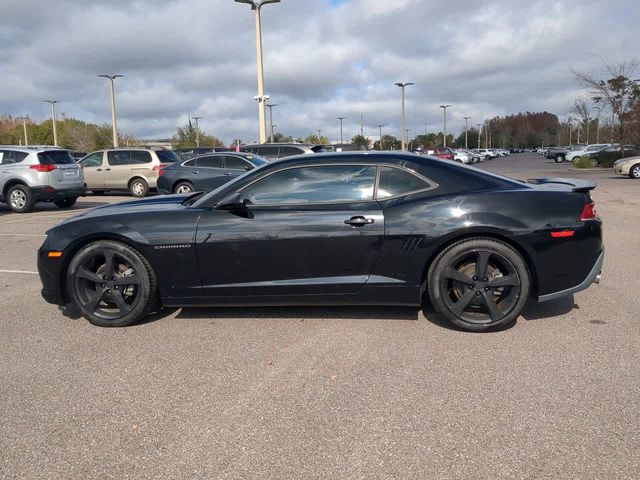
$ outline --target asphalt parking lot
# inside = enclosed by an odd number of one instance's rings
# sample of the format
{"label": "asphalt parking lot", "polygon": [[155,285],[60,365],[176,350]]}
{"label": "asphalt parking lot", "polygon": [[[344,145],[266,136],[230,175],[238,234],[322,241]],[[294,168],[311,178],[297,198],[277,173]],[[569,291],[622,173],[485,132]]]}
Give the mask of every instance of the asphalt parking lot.
{"label": "asphalt parking lot", "polygon": [[640,299],[638,295],[640,264],[640,183],[605,171],[575,171],[534,154],[518,154],[484,163],[480,167],[520,178],[551,176],[593,178],[600,184],[592,196],[605,222],[606,260],[601,284],[568,298],[529,307],[513,328],[490,334],[471,334],[445,328],[428,306],[423,312],[402,308],[249,308],[187,309],[166,311],[137,326],[120,329],[100,329],[83,320],[70,320],[41,299],[35,256],[48,227],[84,209],[125,198],[113,195],[82,198],[70,212],[40,204],[34,213],[17,215],[0,205],[0,478],[66,478],[379,479],[404,478],[640,479]]}

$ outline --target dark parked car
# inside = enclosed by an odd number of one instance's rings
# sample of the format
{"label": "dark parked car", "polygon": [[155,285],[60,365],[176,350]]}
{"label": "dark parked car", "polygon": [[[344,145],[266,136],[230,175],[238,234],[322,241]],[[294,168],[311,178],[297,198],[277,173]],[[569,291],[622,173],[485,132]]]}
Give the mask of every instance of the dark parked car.
{"label": "dark parked car", "polygon": [[196,156],[210,153],[225,152],[234,151],[233,149],[226,147],[194,147],[190,148],[182,148],[173,150],[178,156],[184,160],[187,160]]}
{"label": "dark parked car", "polygon": [[199,156],[167,167],[160,170],[157,184],[159,193],[177,193],[181,194],[199,191],[207,192],[215,189],[228,182],[236,177],[268,162],[267,160],[256,155],[243,153],[227,152]]}
{"label": "dark parked car", "polygon": [[583,180],[543,179],[532,185],[455,163],[405,152],[320,154],[311,161],[305,156],[269,163],[251,171],[208,194],[163,196],[99,207],[51,228],[37,255],[44,299],[101,326],[128,326],[163,306],[322,305],[388,305],[421,306],[425,290],[438,312],[458,327],[480,332],[510,324],[518,317],[530,297],[542,302],[580,291],[599,279],[604,255],[601,225],[589,193],[596,185]]}
{"label": "dark parked car", "polygon": [[593,166],[605,167],[606,168],[611,168],[618,159],[630,157],[640,156],[640,146],[636,145],[625,145],[623,150],[619,144],[614,144],[604,149],[589,155],[593,162]]}
{"label": "dark parked car", "polygon": [[241,148],[242,153],[243,152],[256,154],[262,157],[272,160],[303,154],[325,153],[327,151],[326,146],[322,145],[304,144],[289,144],[285,143],[279,144],[275,143],[273,144],[264,144],[248,145]]}

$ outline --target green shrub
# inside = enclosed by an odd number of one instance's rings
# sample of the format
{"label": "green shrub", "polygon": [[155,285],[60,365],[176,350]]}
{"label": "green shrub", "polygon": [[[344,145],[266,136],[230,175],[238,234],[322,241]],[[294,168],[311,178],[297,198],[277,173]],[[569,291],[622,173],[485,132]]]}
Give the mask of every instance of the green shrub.
{"label": "green shrub", "polygon": [[573,162],[576,168],[593,168],[597,166],[595,163],[594,159],[593,159],[588,156],[582,156]]}

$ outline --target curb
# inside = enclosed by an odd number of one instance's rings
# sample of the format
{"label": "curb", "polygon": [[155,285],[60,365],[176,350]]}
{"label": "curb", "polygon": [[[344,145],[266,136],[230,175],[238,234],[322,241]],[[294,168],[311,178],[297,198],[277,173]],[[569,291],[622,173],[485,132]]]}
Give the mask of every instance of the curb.
{"label": "curb", "polygon": [[573,168],[568,168],[568,171],[574,171],[581,172],[579,171],[586,172],[601,172],[609,170],[609,168],[579,168],[571,167]]}

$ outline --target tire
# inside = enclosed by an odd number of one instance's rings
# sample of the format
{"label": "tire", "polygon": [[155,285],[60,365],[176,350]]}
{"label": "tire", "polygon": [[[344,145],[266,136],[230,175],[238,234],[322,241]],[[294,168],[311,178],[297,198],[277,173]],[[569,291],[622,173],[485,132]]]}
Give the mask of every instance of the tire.
{"label": "tire", "polygon": [[66,273],[66,285],[70,302],[91,324],[102,327],[121,327],[135,324],[159,305],[157,283],[155,275],[149,263],[139,252],[125,244],[113,241],[97,241],[87,245],[74,255]]}
{"label": "tire", "polygon": [[593,169],[594,168],[598,167],[599,166],[599,162],[596,158],[592,158],[591,161]]}
{"label": "tire", "polygon": [[149,185],[144,179],[140,178],[133,178],[129,184],[129,188],[131,195],[137,198],[142,198],[148,195],[149,191]]}
{"label": "tire", "polygon": [[491,160],[492,157],[490,155],[486,155],[485,157],[485,161]]}
{"label": "tire", "polygon": [[12,210],[17,213],[27,213],[32,211],[36,202],[30,190],[26,185],[18,184],[10,188],[7,193],[5,200]]}
{"label": "tire", "polygon": [[100,196],[105,194],[105,191],[103,190],[95,190],[97,191],[92,191],[93,195],[96,196]]}
{"label": "tire", "polygon": [[427,279],[429,295],[434,308],[452,324],[460,329],[476,332],[484,332],[507,326],[514,323],[525,307],[529,297],[530,285],[530,277],[526,262],[515,249],[503,242],[489,238],[478,237],[463,240],[448,246],[438,255],[429,268]]}
{"label": "tire", "polygon": [[629,171],[629,177],[635,179],[640,179],[640,163],[639,163],[632,166]]}
{"label": "tire", "polygon": [[556,163],[563,163],[565,159],[565,157],[563,155],[559,154],[557,155],[556,155],[554,159]]}
{"label": "tire", "polygon": [[55,201],[54,200],[54,204],[60,208],[69,208],[75,205],[78,198],[74,197],[70,197],[72,198],[67,198]]}
{"label": "tire", "polygon": [[195,191],[193,184],[187,181],[180,181],[174,186],[173,193],[180,194],[182,194],[191,193]]}

